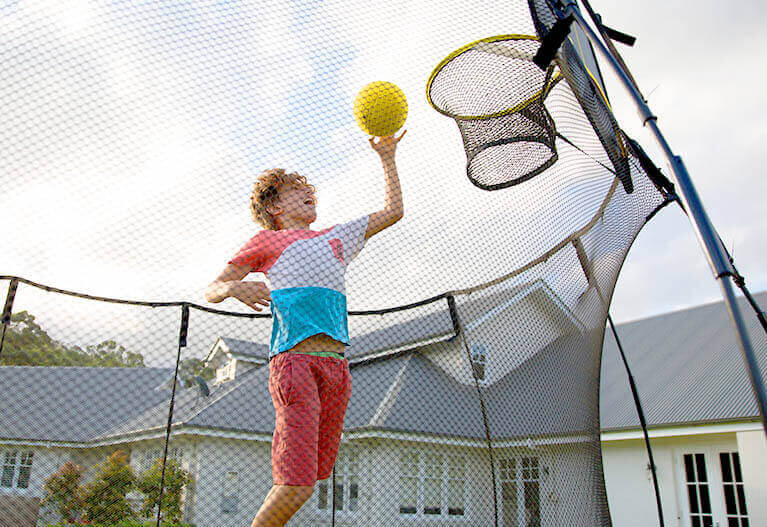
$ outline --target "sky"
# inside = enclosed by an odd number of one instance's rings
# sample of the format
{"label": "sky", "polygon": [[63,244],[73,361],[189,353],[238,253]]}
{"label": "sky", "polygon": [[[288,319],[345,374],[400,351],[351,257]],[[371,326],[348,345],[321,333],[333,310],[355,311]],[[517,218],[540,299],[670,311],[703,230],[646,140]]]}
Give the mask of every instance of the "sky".
{"label": "sky", "polygon": [[[81,293],[138,300],[204,302],[204,289],[241,245],[258,230],[249,215],[248,198],[255,174],[266,167],[281,166],[303,173],[318,187],[318,230],[381,209],[385,193],[380,164],[350,112],[355,94],[370,80],[388,80],[400,86],[409,98],[408,132],[397,153],[407,217],[370,241],[348,275],[350,310],[391,307],[482,282],[524,263],[558,237],[544,219],[592,212],[598,199],[571,211],[529,196],[567,197],[569,191],[542,177],[502,192],[488,193],[470,185],[465,174],[466,155],[455,122],[431,109],[424,95],[428,75],[443,58],[466,43],[491,35],[533,32],[524,2],[188,2],[66,2],[0,2],[0,117],[5,125],[0,130],[0,213],[5,219],[0,272]],[[682,157],[712,220],[753,292],[767,289],[764,261],[767,221],[761,205],[767,184],[759,172],[765,164],[765,98],[758,64],[767,44],[764,13],[757,2],[739,3],[737,10],[720,1],[593,3],[608,25],[638,37],[633,49],[618,45],[674,151]],[[639,234],[620,273],[610,310],[616,322],[638,319],[722,298],[689,222],[677,206],[662,210]],[[127,343],[151,340],[166,351],[177,336],[177,311],[98,306],[23,288],[16,309],[28,309],[64,340],[91,342],[114,336]],[[603,66],[608,92],[618,122],[665,169],[665,164],[620,87]],[[217,334],[249,338],[255,332],[251,323],[207,319],[198,340],[201,354]],[[581,181],[597,197],[609,180]],[[234,299],[214,307],[246,312]],[[270,330],[266,322],[256,331],[263,337]],[[100,319],[99,329],[82,321]],[[492,229],[493,220],[510,230]]]}

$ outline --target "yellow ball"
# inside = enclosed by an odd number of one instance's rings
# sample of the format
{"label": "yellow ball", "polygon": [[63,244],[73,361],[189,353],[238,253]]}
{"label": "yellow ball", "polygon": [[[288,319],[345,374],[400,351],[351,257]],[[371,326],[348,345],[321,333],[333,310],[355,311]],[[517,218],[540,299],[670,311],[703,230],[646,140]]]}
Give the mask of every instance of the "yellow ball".
{"label": "yellow ball", "polygon": [[359,92],[354,101],[354,116],[361,129],[368,134],[373,136],[384,137],[393,135],[404,125],[408,112],[407,100],[402,90],[394,84],[386,81],[376,81],[368,84]]}

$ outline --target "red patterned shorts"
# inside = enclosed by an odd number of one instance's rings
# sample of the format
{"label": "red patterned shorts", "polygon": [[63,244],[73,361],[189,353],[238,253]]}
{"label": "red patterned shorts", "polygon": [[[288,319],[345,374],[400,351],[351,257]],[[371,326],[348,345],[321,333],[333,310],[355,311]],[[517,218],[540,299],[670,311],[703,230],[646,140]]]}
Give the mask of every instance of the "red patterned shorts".
{"label": "red patterned shorts", "polygon": [[352,385],[348,362],[343,359],[316,356],[300,353],[282,352],[270,361],[269,389],[275,410],[276,420],[272,446],[272,469],[274,485],[289,485],[312,486],[316,481],[330,477],[339,447],[345,414],[351,394]]}

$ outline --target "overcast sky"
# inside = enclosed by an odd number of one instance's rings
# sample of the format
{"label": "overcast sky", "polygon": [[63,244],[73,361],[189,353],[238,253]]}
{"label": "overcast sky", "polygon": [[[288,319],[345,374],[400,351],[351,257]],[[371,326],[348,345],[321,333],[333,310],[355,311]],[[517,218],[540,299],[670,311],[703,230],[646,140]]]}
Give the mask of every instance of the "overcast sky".
{"label": "overcast sky", "polygon": [[[767,47],[767,35],[763,30],[766,17],[762,4],[755,1],[732,4],[713,1],[688,2],[684,1],[668,2],[652,0],[638,4],[615,2],[594,3],[607,24],[639,38],[633,48],[619,47],[654,112],[659,118],[658,123],[676,154],[682,157],[711,219],[753,293],[767,289],[767,216],[764,205],[767,183],[763,168],[767,155],[764,145],[767,138],[767,96],[760,85],[764,75],[756,65]],[[661,213],[643,229],[631,250],[618,282],[611,310],[616,320],[632,319],[720,299],[721,294],[688,221],[677,207],[671,207]],[[643,131],[632,105],[618,103],[621,92],[614,82],[610,87],[615,110],[622,125],[649,149],[653,144],[648,131]],[[660,155],[653,155],[663,169]]]}
{"label": "overcast sky", "polygon": [[[529,260],[538,249],[510,250],[507,242],[558,211],[538,198],[519,203],[519,191],[538,195],[562,191],[541,180],[496,193],[481,192],[466,181],[464,149],[455,123],[430,108],[423,93],[429,74],[446,55],[468,42],[496,34],[533,32],[524,2],[191,2],[180,5],[158,2],[113,2],[106,6],[80,1],[0,2],[0,114],[1,208],[4,224],[0,271],[62,288],[104,296],[159,301],[184,300],[204,304],[203,291],[232,255],[257,229],[249,217],[248,197],[254,176],[265,167],[280,166],[302,172],[319,188],[318,229],[381,209],[384,196],[380,164],[350,114],[355,93],[372,79],[396,82],[408,96],[410,111],[398,159],[407,213],[404,221],[370,241],[349,275],[350,309],[390,307],[481,282]],[[638,37],[635,48],[620,47],[675,153],[682,156],[712,219],[753,291],[767,289],[764,199],[767,128],[761,57],[767,48],[764,13],[757,2],[739,3],[736,9],[721,1],[594,2],[607,24]],[[687,219],[675,205],[661,212],[641,233],[622,268],[611,310],[616,321],[631,320],[722,298]],[[136,327],[168,327],[168,343],[174,340],[176,313],[136,312],[47,296],[23,289],[16,309],[30,309],[56,331],[67,332],[72,319],[107,318],[108,334],[129,339]],[[665,167],[627,99],[607,72],[607,87],[619,123]],[[493,232],[486,224],[513,206],[518,232]],[[252,329],[210,321],[203,341],[224,333],[245,338]],[[536,242],[543,246],[557,234],[543,229]],[[83,329],[83,339],[100,340],[102,333]],[[234,299],[216,307],[243,311]]]}

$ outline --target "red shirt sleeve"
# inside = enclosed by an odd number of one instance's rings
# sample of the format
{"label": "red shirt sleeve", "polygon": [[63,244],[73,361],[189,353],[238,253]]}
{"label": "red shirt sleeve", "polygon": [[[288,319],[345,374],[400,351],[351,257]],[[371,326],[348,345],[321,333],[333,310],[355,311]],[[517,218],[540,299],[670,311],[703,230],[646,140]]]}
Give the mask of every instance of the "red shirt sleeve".
{"label": "red shirt sleeve", "polygon": [[246,265],[250,266],[253,272],[261,272],[263,268],[266,258],[265,249],[262,236],[260,236],[261,232],[259,232],[248,241],[234,256],[228,263],[241,266]]}

